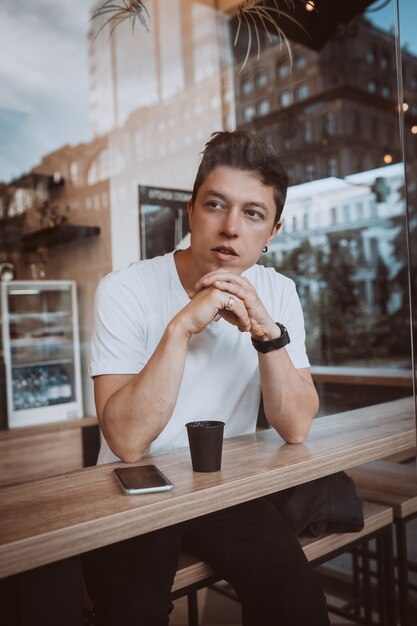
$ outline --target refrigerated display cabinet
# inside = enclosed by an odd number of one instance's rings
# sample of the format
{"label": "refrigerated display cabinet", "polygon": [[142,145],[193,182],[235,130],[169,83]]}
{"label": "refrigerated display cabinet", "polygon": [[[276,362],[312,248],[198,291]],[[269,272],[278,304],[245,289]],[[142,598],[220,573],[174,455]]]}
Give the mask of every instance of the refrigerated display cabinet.
{"label": "refrigerated display cabinet", "polygon": [[80,355],[76,285],[74,281],[46,281],[13,281],[1,283],[2,350],[4,365],[5,390],[7,401],[7,426],[11,428],[83,417],[80,365]]}

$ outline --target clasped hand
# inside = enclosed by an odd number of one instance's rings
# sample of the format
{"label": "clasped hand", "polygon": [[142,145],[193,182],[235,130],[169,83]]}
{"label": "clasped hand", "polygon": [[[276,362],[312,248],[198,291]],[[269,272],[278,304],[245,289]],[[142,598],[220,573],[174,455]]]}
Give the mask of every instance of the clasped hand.
{"label": "clasped hand", "polygon": [[247,278],[222,270],[216,270],[205,275],[198,280],[191,295],[191,302],[186,308],[190,307],[193,314],[193,323],[194,329],[190,332],[200,332],[212,321],[221,317],[238,328],[242,332],[249,331],[253,338],[268,339],[279,336],[279,330],[267,312],[255,289]]}

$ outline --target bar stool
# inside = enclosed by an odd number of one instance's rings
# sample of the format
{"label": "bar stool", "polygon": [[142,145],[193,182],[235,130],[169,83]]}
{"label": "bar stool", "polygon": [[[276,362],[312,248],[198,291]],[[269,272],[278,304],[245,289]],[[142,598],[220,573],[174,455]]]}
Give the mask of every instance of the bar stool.
{"label": "bar stool", "polygon": [[389,461],[379,460],[353,468],[347,472],[354,480],[361,497],[367,500],[392,507],[393,511],[396,536],[399,614],[401,626],[411,626],[409,618],[409,584],[408,577],[409,563],[407,549],[406,525],[409,521],[417,516],[417,473],[415,464],[402,464]]}
{"label": "bar stool", "polygon": [[[392,532],[393,513],[391,507],[365,502],[364,507],[364,528],[356,533],[330,533],[315,537],[307,537],[303,536],[299,538],[301,546],[308,560],[315,566],[322,564],[338,555],[350,550],[357,546],[366,545],[371,539],[375,538],[377,543],[379,556],[377,572],[378,578],[378,625],[385,626],[394,626],[396,622],[392,598],[393,582],[391,572],[393,571]],[[199,620],[197,601],[197,591],[222,579],[206,563],[187,553],[183,552],[180,557],[177,573],[173,584],[171,600],[187,596],[189,626],[198,626]],[[371,618],[370,595],[370,589],[366,589],[370,577],[364,577],[362,587],[359,591],[363,601],[364,617],[357,620],[370,626],[376,623]],[[333,612],[353,620],[357,616],[347,609],[338,609],[331,607]],[[213,588],[227,596],[236,599],[235,594],[230,595],[228,592]]]}

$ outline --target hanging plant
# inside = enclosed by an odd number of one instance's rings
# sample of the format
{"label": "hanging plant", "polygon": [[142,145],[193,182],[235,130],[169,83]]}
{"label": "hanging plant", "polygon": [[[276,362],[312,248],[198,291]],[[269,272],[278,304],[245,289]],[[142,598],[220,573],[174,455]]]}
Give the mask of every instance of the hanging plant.
{"label": "hanging plant", "polygon": [[135,22],[137,18],[145,28],[147,32],[151,32],[148,23],[150,24],[150,15],[142,0],[121,0],[121,4],[118,4],[112,0],[108,0],[96,10],[91,17],[92,20],[102,16],[108,16],[108,18],[99,29],[94,38],[94,41],[102,30],[109,24],[114,23],[109,35],[109,39],[113,32],[118,25],[126,20],[131,20],[132,26],[132,33],[134,30]]}
{"label": "hanging plant", "polygon": [[291,47],[283,29],[279,25],[280,19],[284,18],[294,23],[309,37],[309,34],[299,21],[290,13],[295,11],[295,0],[282,0],[285,5],[285,9],[280,8],[277,0],[273,0],[274,6],[265,6],[265,0],[246,0],[239,5],[237,14],[238,22],[237,30],[234,42],[235,48],[243,30],[242,25],[245,24],[247,32],[247,44],[246,55],[239,72],[243,70],[249,58],[252,48],[253,43],[256,42],[257,56],[257,61],[259,61],[261,49],[261,44],[259,32],[259,25],[264,29],[272,44],[273,40],[271,33],[271,29],[276,32],[280,46],[283,42],[288,50],[291,66],[293,61]]}

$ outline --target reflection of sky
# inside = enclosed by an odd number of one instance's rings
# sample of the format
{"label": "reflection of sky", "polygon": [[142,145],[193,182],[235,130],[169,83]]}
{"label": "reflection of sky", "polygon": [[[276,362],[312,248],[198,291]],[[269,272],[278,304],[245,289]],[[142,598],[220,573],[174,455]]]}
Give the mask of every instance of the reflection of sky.
{"label": "reflection of sky", "polygon": [[2,0],[0,10],[0,124],[0,180],[9,180],[34,166],[43,155],[67,143],[76,143],[89,139],[88,111],[87,32],[91,0],[35,0]]}
{"label": "reflection of sky", "polygon": [[[87,33],[90,7],[95,4],[95,0],[0,0],[0,180],[6,181],[23,173],[38,163],[42,156],[68,143],[75,144],[90,139],[88,116],[88,60]],[[417,54],[417,37],[414,30],[417,20],[417,0],[400,0],[401,34],[402,44],[408,44],[410,52]],[[368,13],[368,17],[379,27],[389,30],[394,20],[394,0],[379,11]],[[373,6],[383,5],[385,0],[378,0]]]}
{"label": "reflection of sky", "polygon": [[[400,36],[402,46],[406,46],[411,53],[417,54],[417,37],[416,33],[417,15],[417,0],[399,0],[400,12]],[[368,8],[370,9],[366,14],[369,20],[377,26],[388,32],[394,26],[395,0],[390,0],[385,7],[386,0],[377,0]],[[383,8],[373,11],[374,7],[376,10],[379,6]]]}

